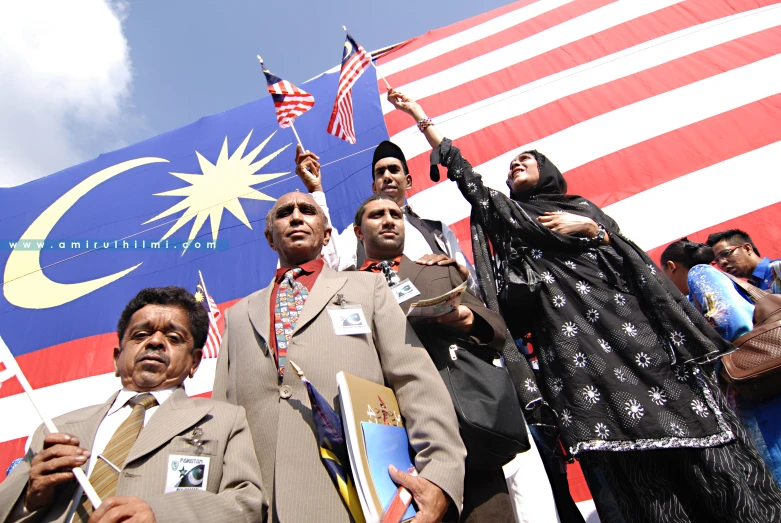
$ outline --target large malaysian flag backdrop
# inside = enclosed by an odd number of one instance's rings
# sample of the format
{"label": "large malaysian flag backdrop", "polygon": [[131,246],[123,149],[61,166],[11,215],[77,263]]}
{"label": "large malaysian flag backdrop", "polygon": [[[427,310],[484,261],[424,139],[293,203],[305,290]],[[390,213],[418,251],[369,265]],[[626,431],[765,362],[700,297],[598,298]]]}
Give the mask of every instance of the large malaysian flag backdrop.
{"label": "large malaysian flag backdrop", "polygon": [[[781,177],[777,167],[781,147],[781,0],[523,0],[421,36],[382,55],[376,64],[393,87],[418,100],[448,138],[453,139],[489,185],[503,192],[509,161],[517,152],[534,147],[552,159],[567,178],[570,192],[593,200],[618,222],[623,232],[653,255],[681,236],[703,241],[710,231],[738,227],[749,230],[763,254],[779,258],[781,235]],[[168,240],[222,240],[224,250],[201,250],[93,249],[0,250],[4,279],[0,308],[0,332],[53,415],[106,398],[119,385],[111,373],[112,330],[124,304],[143,286],[175,284],[190,288],[199,268],[209,275],[209,288],[222,309],[271,281],[277,259],[264,240],[262,219],[275,197],[303,186],[294,175],[292,132],[277,129],[268,97],[27,184],[0,191],[1,238],[22,239],[158,241],[168,233]],[[404,149],[414,181],[410,203],[421,216],[442,219],[452,227],[469,253],[468,206],[452,182],[428,180],[428,145],[409,117],[394,110],[384,98],[385,85],[367,72],[352,89],[357,146],[324,133],[332,111],[327,103],[315,108],[296,126],[306,146],[321,157],[325,188],[335,228],[345,228],[360,201],[370,193],[371,148],[388,136]],[[0,425],[0,470],[22,453],[25,439],[38,422],[12,381],[0,389],[0,411],[16,422]],[[302,85],[320,100],[336,98],[338,67]],[[207,208],[200,198],[213,176],[227,184],[227,171],[241,164],[220,201]],[[188,387],[190,394],[209,394],[213,372],[208,359]]]}

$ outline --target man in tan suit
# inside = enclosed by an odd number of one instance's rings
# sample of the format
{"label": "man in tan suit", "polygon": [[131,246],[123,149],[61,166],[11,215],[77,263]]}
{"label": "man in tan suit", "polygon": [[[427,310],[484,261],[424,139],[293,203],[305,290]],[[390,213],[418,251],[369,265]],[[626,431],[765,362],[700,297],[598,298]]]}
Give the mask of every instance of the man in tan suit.
{"label": "man in tan suit", "polygon": [[[42,427],[36,431],[26,457],[0,486],[0,522],[109,522],[130,520],[134,523],[171,522],[261,522],[265,503],[260,487],[260,474],[244,409],[209,399],[189,398],[182,387],[183,380],[196,374],[209,327],[206,312],[187,291],[178,287],[143,289],[124,309],[118,325],[119,346],[114,349],[114,365],[123,387],[102,405],[84,408],[56,418],[53,423],[63,432],[50,434]],[[71,471],[80,466],[103,501],[94,512]]]}
{"label": "man in tan suit", "polygon": [[[297,522],[321,521],[331,523],[350,522],[349,512],[321,462],[306,388],[292,372],[283,372],[286,356],[300,366],[321,394],[333,405],[337,394],[336,375],[340,370],[390,387],[395,391],[416,456],[417,477],[395,470],[391,476],[410,490],[419,510],[416,522],[425,523],[440,521],[451,501],[459,510],[462,503],[465,451],[459,436],[457,419],[448,392],[381,275],[356,272],[336,272],[326,266],[318,255],[331,236],[323,213],[309,194],[291,193],[281,196],[267,216],[265,233],[271,247],[278,253],[281,268],[269,286],[240,301],[226,313],[226,329],[217,365],[213,397],[245,406],[261,468],[264,492],[269,493],[272,521]],[[338,335],[327,308],[339,302],[361,309],[371,334]],[[297,321],[288,321],[288,308],[282,306],[284,295],[291,286],[302,303],[289,309],[298,316]],[[288,340],[284,330],[293,325]]]}

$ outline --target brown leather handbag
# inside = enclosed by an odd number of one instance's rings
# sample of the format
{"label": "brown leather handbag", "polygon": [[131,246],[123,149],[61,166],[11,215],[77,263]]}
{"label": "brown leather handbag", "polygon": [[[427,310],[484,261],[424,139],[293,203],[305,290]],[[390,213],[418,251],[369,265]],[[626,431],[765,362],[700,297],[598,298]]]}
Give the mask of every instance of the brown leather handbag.
{"label": "brown leather handbag", "polygon": [[760,401],[781,394],[781,296],[760,289],[727,273],[723,273],[728,277],[746,293],[756,306],[753,317],[754,329],[732,341],[738,350],[722,357],[723,367],[721,374],[735,389],[742,396],[751,400]]}

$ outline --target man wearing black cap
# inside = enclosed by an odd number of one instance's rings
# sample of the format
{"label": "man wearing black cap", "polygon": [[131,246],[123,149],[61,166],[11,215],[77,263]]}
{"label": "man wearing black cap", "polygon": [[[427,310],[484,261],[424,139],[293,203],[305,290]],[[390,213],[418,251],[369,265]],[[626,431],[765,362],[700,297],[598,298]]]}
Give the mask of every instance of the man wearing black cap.
{"label": "man wearing black cap", "polygon": [[[475,287],[477,280],[472,266],[466,259],[454,234],[447,225],[439,221],[424,219],[415,214],[406,203],[406,193],[412,186],[412,177],[409,172],[403,151],[395,144],[389,141],[383,141],[375,148],[372,164],[372,193],[377,194],[384,194],[392,198],[404,212],[404,220],[408,230],[403,254],[421,264],[447,265],[457,261],[457,267],[463,278],[469,280],[470,286]],[[323,258],[330,267],[336,270],[342,270],[361,267],[365,258],[363,245],[356,239],[352,223],[340,234],[332,231],[331,242],[323,250]],[[322,188],[319,157],[310,151],[304,151],[299,145],[296,155],[296,172],[319,206],[323,209],[330,224],[330,217],[324,192]]]}

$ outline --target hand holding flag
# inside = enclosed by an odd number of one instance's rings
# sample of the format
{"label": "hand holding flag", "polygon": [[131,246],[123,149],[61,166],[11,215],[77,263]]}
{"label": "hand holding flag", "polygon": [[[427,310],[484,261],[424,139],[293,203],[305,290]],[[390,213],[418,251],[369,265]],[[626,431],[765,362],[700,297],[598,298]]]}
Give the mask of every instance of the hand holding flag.
{"label": "hand holding flag", "polygon": [[[10,350],[0,336],[0,360],[6,368],[0,374],[0,384],[15,376],[21,385],[33,407],[49,432],[52,438],[55,433],[59,437],[70,439],[70,435],[60,434],[57,428],[49,418],[45,417],[34,399],[33,390],[29,382],[21,370]],[[100,506],[101,500],[87,478],[84,472],[81,468],[75,467],[72,471],[76,479],[83,489],[86,496],[95,508]]]}

